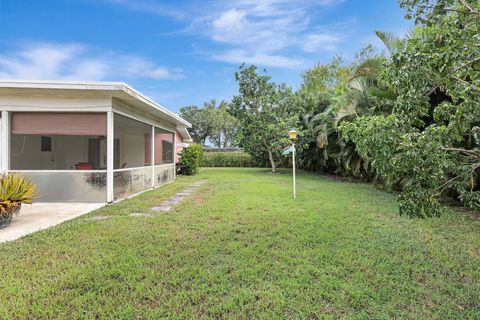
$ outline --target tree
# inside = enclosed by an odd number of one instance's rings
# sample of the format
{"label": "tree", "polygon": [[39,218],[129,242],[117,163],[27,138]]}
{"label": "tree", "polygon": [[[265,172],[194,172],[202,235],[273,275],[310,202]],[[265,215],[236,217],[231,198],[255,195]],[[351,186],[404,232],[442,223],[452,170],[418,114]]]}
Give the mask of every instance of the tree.
{"label": "tree", "polygon": [[344,138],[353,141],[362,156],[374,160],[376,169],[386,180],[402,179],[403,190],[399,197],[400,213],[412,216],[439,216],[443,209],[438,200],[447,197],[453,197],[469,207],[480,208],[480,104],[480,47],[477,40],[480,30],[480,3],[476,0],[440,0],[433,3],[426,0],[403,0],[399,2],[417,22],[417,29],[393,55],[381,78],[398,93],[391,116],[364,116],[351,123],[344,123],[341,128]]}
{"label": "tree", "polygon": [[235,78],[239,86],[239,93],[233,99],[229,111],[240,122],[239,133],[239,145],[245,149],[252,157],[256,161],[261,163],[268,159],[270,163],[272,171],[275,174],[278,161],[281,157],[282,149],[288,141],[287,131],[298,126],[298,113],[292,103],[293,94],[291,89],[283,84],[277,85],[268,75],[258,75],[256,66],[252,65],[247,67],[243,64],[235,74]]}
{"label": "tree", "polygon": [[229,104],[222,100],[217,107],[214,103],[213,122],[214,129],[210,139],[215,147],[220,148],[228,148],[234,146],[234,141],[238,126],[238,120],[229,113]]}
{"label": "tree", "polygon": [[222,100],[218,105],[216,99],[211,99],[210,101],[204,102],[203,107],[193,106],[184,107],[180,109],[181,115],[192,124],[192,128],[190,130],[194,142],[204,145],[206,145],[207,141],[211,141],[217,148],[224,148],[233,146],[238,123],[237,120],[228,113],[228,103]]}
{"label": "tree", "polygon": [[199,144],[204,145],[209,137],[212,135],[214,128],[213,114],[212,109],[208,107],[208,103],[205,103],[203,108],[198,108],[200,107],[194,105],[181,108],[180,110],[181,116],[192,124],[192,128],[189,130],[191,135],[194,142]]}

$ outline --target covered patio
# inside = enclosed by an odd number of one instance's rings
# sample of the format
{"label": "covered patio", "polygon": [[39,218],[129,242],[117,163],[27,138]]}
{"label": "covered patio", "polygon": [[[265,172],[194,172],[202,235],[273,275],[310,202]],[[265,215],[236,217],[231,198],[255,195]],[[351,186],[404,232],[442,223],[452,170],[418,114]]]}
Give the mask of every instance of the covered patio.
{"label": "covered patio", "polygon": [[187,121],[172,113],[123,83],[62,83],[42,82],[38,83],[20,82],[0,83],[1,133],[1,166],[3,172],[17,172],[29,177],[38,186],[39,192],[38,202],[83,202],[102,203],[115,201],[175,180],[176,143],[187,141],[189,137],[178,137],[178,130],[185,132],[190,125]]}

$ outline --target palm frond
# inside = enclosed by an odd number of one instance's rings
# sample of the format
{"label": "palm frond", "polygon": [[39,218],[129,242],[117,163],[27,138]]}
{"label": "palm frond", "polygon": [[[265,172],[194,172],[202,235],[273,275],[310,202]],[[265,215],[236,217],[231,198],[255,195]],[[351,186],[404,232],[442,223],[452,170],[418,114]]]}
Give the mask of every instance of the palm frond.
{"label": "palm frond", "polygon": [[397,36],[390,32],[376,31],[375,32],[375,33],[379,39],[380,39],[391,54],[395,53],[396,52],[400,49],[403,44],[403,40]]}

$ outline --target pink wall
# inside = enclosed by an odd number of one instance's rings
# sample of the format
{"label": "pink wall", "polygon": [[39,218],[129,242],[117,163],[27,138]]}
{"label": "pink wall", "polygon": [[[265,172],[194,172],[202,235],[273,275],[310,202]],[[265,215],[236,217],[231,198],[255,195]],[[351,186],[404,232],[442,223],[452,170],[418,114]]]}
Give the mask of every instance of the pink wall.
{"label": "pink wall", "polygon": [[18,112],[12,114],[11,127],[11,134],[32,134],[55,135],[91,135],[107,136],[107,120],[106,113],[59,113],[23,112]]}
{"label": "pink wall", "polygon": [[183,139],[177,130],[176,135],[176,152],[175,162],[178,162],[179,160],[179,154],[183,149]]}
{"label": "pink wall", "polygon": [[[163,164],[162,159],[162,140],[171,141],[172,134],[168,133],[156,133],[155,138],[155,165]],[[150,135],[146,134],[145,137],[145,162],[150,164],[150,156],[151,152],[150,143]],[[183,140],[177,132],[176,137],[176,141],[175,162],[178,162],[179,159],[177,153],[182,152],[180,151],[184,148],[180,145],[183,143]]]}

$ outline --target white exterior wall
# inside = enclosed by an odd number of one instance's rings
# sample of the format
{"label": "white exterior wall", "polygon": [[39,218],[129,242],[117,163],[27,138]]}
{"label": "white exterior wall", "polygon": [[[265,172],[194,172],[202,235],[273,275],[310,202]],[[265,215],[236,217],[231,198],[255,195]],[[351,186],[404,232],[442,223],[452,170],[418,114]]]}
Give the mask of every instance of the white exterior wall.
{"label": "white exterior wall", "polygon": [[79,98],[72,99],[57,97],[36,95],[23,97],[24,96],[14,96],[2,95],[0,98],[0,110],[14,111],[43,112],[65,112],[69,111],[74,112],[104,112],[111,109],[111,97],[101,97]]}

